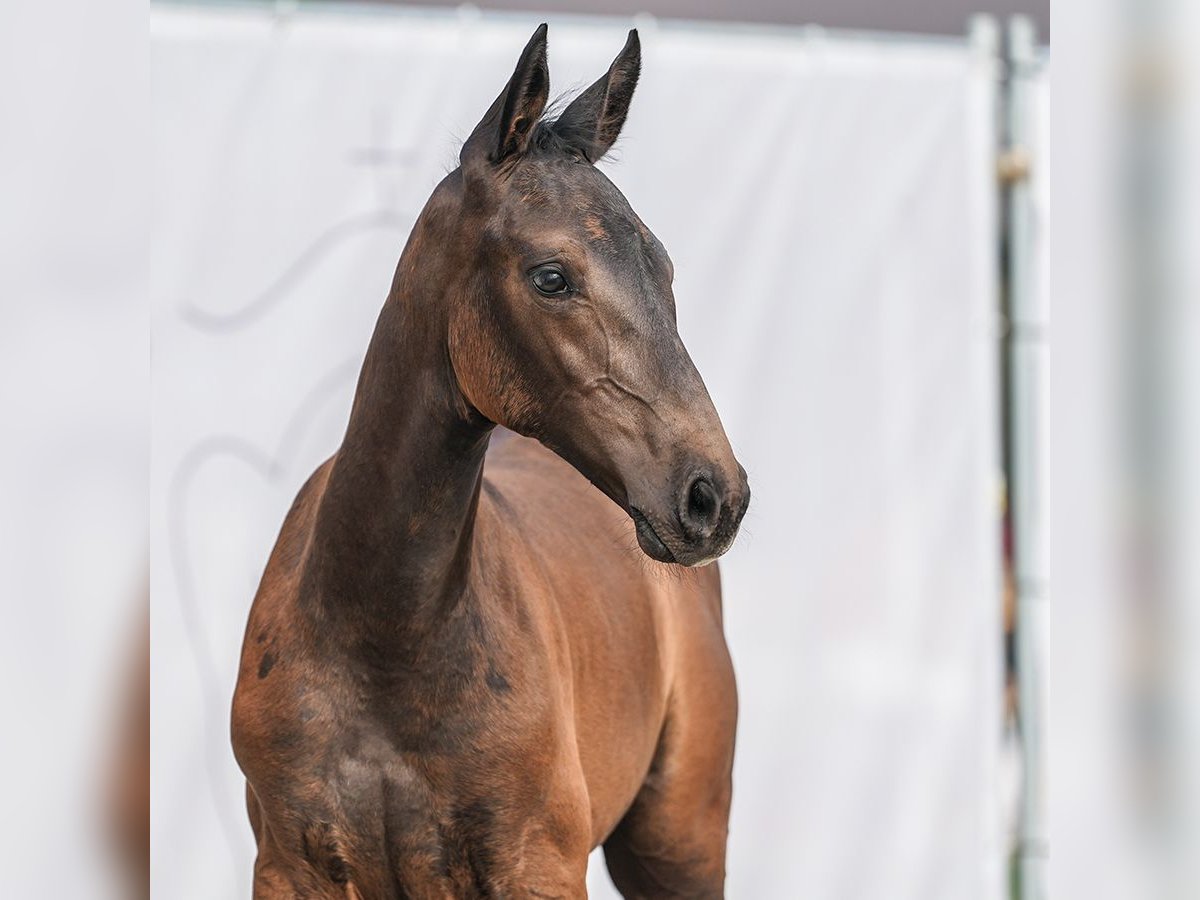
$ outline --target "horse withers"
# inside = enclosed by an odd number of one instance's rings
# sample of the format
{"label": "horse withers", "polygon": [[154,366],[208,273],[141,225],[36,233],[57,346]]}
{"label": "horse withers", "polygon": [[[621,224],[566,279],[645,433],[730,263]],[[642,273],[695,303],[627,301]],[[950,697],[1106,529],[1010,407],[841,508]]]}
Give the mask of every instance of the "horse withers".
{"label": "horse withers", "polygon": [[247,802],[257,847],[255,898],[582,898],[589,851],[602,844],[613,882],[629,898],[722,898],[736,713],[734,676],[723,634],[719,574],[713,560],[730,547],[750,494],[708,393],[676,331],[671,258],[612,183],[594,166],[619,136],[640,70],[636,31],[607,72],[554,118],[545,118],[549,84],[544,24],[525,47],[511,79],[461,149],[460,166],[438,185],[411,232],[366,355],[343,444],[305,483],[286,518],[250,613],[233,707],[233,749],[247,780]]}

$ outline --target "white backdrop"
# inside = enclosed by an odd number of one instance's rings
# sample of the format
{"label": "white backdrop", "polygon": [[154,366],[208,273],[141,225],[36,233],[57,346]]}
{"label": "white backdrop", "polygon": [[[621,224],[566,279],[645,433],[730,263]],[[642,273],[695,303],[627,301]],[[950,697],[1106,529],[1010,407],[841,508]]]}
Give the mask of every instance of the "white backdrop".
{"label": "white backdrop", "polygon": [[[1000,897],[1004,854],[995,783],[1001,714],[997,486],[992,58],[966,42],[893,40],[822,33],[658,25],[643,21],[644,74],[611,175],[674,256],[681,332],[708,384],[755,492],[740,542],[724,562],[728,630],[742,699],[728,893],[734,900]],[[155,138],[153,466],[153,883],[156,897],[247,897],[253,848],[228,739],[228,712],[245,614],[284,512],[310,469],[338,445],[356,373],[408,228],[431,188],[454,162],[457,146],[504,82],[536,18],[314,9],[279,19],[266,11],[156,6],[151,13]],[[551,22],[551,77],[558,90],[590,83],[620,49],[629,21]],[[599,865],[592,878],[594,898],[612,896]]]}

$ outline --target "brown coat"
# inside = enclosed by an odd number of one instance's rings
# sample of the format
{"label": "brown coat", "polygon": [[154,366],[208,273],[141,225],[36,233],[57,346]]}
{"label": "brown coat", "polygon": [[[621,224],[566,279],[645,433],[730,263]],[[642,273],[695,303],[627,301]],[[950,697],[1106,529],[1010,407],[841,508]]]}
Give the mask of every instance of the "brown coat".
{"label": "brown coat", "polygon": [[512,79],[463,148],[462,165],[439,185],[410,237],[369,349],[343,445],[304,485],[286,519],[250,613],[233,710],[234,751],[248,781],[247,804],[258,845],[255,898],[583,897],[588,851],[603,843],[613,880],[627,897],[721,897],[736,713],[734,678],[722,632],[719,576],[713,559],[730,545],[750,495],[707,393],[675,331],[670,260],[613,185],[591,165],[617,138],[638,74],[636,33],[606,75],[552,122],[538,122],[548,96],[544,25],[526,47]]}

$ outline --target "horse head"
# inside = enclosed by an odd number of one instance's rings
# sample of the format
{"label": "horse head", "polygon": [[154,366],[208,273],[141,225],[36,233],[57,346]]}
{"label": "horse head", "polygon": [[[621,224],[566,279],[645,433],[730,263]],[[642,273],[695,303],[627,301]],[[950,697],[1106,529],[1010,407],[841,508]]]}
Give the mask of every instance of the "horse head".
{"label": "horse head", "polygon": [[564,458],[632,517],[641,549],[655,560],[693,566],[712,561],[730,547],[750,499],[746,473],[738,463],[707,390],[677,332],[672,259],[616,187],[595,165],[613,145],[624,123],[640,70],[640,44],[635,30],[606,73],[555,115],[548,115],[549,79],[544,24],[526,45],[512,77],[461,148],[459,172],[447,182],[454,226],[446,233],[454,263],[445,276],[459,285],[447,324],[449,358],[462,395],[484,418],[539,440]]}

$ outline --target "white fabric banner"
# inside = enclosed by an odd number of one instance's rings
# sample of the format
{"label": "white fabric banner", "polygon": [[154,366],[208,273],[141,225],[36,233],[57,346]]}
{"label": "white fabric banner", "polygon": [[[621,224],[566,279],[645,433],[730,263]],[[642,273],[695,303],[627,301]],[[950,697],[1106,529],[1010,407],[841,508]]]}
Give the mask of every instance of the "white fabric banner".
{"label": "white fabric banner", "polygon": [[[674,257],[680,328],[750,477],[755,497],[738,544],[724,562],[728,632],[742,700],[727,894],[740,900],[1000,897],[1004,862],[995,778],[1001,716],[997,480],[993,63],[966,42],[887,40],[808,32],[641,24],[644,76],[610,174]],[[279,19],[262,9],[157,7],[151,14],[155,126],[153,554],[153,883],[155,896],[184,899],[248,897],[254,848],[228,737],[228,713],[247,608],[284,513],[307,473],[339,443],[356,375],[404,239],[428,193],[455,160],[457,146],[504,83],[536,19],[318,8]],[[590,83],[621,47],[629,22],[572,20],[550,26],[551,75],[556,91]],[[599,863],[592,873],[592,897],[615,896]]]}

